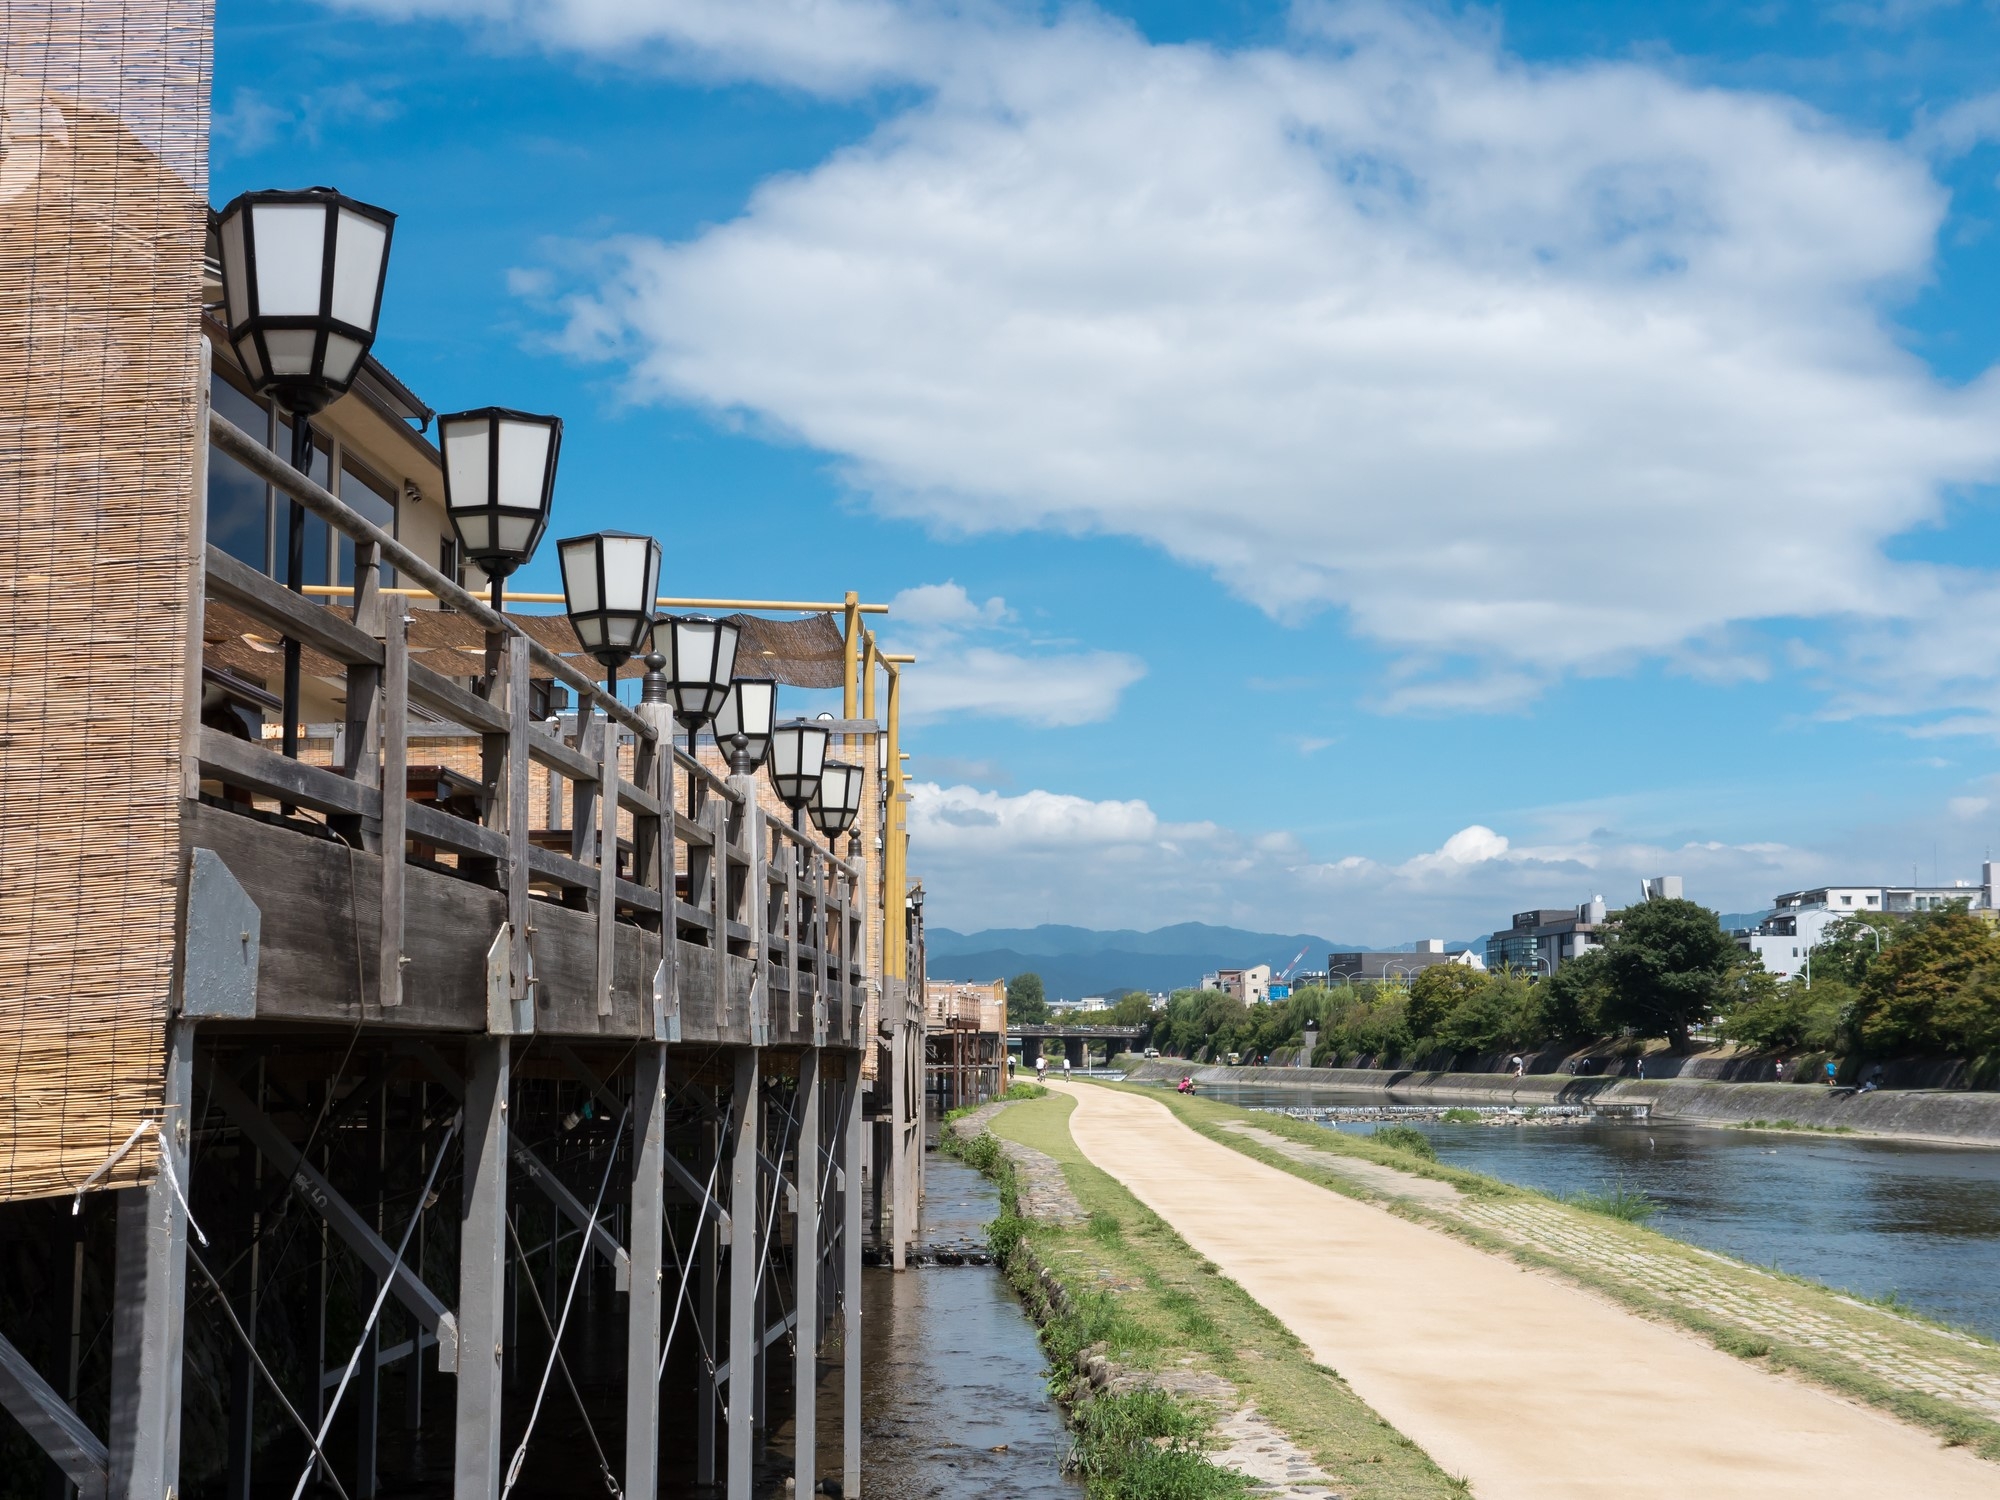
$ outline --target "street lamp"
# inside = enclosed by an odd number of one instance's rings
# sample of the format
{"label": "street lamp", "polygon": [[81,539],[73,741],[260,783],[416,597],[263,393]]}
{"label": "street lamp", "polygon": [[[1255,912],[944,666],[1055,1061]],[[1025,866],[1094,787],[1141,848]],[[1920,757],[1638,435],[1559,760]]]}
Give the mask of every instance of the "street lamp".
{"label": "street lamp", "polygon": [[607,690],[615,699],[617,670],[643,647],[651,624],[661,558],[660,544],[653,538],[614,530],[558,541],[567,615],[579,642],[607,671]]}
{"label": "street lamp", "polygon": [[[256,394],[267,395],[292,417],[291,466],[309,475],[313,451],[310,418],[348,390],[375,337],[395,215],[324,187],[292,191],[266,190],[242,193],[222,210],[218,234],[229,340]],[[283,754],[297,756],[301,660],[300,641],[287,635],[283,644]],[[304,590],[304,506],[291,498],[285,584],[293,593]]]}
{"label": "street lamp", "polygon": [[846,833],[853,827],[858,817],[865,784],[865,774],[862,767],[838,761],[826,761],[818,792],[807,808],[815,827],[828,839],[830,848],[842,833]]}
{"label": "street lamp", "polygon": [[498,613],[503,607],[503,580],[531,558],[545,530],[550,511],[563,425],[559,417],[534,415],[500,407],[486,407],[438,418],[439,443],[443,453],[445,505],[463,555],[486,573],[491,585],[491,607]]}
{"label": "street lamp", "polygon": [[779,798],[792,809],[795,829],[802,809],[818,795],[823,775],[830,732],[825,724],[803,719],[793,719],[776,728],[771,735],[768,769],[772,785]]}
{"label": "street lamp", "polygon": [[765,762],[771,743],[775,715],[776,681],[768,677],[739,677],[734,679],[714,717],[713,726],[718,747],[727,755],[733,774],[751,775]]}
{"label": "street lamp", "polygon": [[692,615],[661,617],[654,625],[652,636],[653,651],[661,660],[656,688],[653,674],[649,674],[648,694],[671,703],[675,717],[688,734],[691,753],[695,733],[715,716],[730,694],[740,631],[736,622]]}

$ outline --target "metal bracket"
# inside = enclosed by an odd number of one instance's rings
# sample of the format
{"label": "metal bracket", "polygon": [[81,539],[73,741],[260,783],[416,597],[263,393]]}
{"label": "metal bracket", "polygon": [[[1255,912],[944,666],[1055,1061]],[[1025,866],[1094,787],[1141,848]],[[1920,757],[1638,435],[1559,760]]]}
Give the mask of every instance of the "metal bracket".
{"label": "metal bracket", "polygon": [[256,1018],[256,993],[262,913],[220,856],[210,849],[198,847],[190,851],[188,895],[183,932],[180,1013],[188,1017],[249,1020]]}
{"label": "metal bracket", "polygon": [[12,1415],[77,1488],[79,1500],[104,1500],[109,1488],[110,1457],[106,1446],[5,1336],[0,1334],[0,1407]]}
{"label": "metal bracket", "polygon": [[487,1027],[489,1034],[499,1036],[532,1035],[535,1029],[533,994],[535,983],[532,952],[526,943],[517,943],[511,925],[503,922],[486,956],[488,1016]]}
{"label": "metal bracket", "polygon": [[672,981],[668,963],[663,959],[655,970],[652,985],[653,1040],[660,1042],[678,1043],[682,1040],[680,1007],[678,988]]}

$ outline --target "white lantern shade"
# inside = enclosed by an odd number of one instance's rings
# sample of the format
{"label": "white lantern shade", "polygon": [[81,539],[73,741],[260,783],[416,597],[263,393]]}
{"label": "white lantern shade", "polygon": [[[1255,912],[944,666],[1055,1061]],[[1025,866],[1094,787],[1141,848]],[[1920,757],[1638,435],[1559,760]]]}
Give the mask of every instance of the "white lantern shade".
{"label": "white lantern shade", "polygon": [[665,657],[669,697],[677,718],[692,731],[713,718],[730,692],[740,632],[736,622],[699,616],[666,616],[656,623],[653,634],[653,650]]}
{"label": "white lantern shade", "polygon": [[768,767],[773,787],[780,799],[795,810],[803,808],[817,796],[825,762],[830,734],[826,724],[800,719],[781,724],[773,731]]}
{"label": "white lantern shade", "polygon": [[558,545],[568,615],[581,647],[613,672],[629,658],[643,651],[652,625],[661,555],[660,543],[650,537],[621,532],[604,532],[561,540]]}
{"label": "white lantern shade", "polygon": [[835,839],[852,829],[860,811],[865,775],[862,767],[837,761],[826,761],[817,794],[809,805],[809,813],[816,828],[829,839]]}
{"label": "white lantern shade", "polygon": [[726,757],[752,771],[763,763],[768,753],[775,720],[776,681],[767,677],[738,677],[733,680],[712,721],[716,743]]}
{"label": "white lantern shade", "polygon": [[348,390],[375,337],[395,215],[323,188],[297,190],[243,193],[222,210],[218,239],[231,344],[254,387],[293,412],[315,413]]}
{"label": "white lantern shade", "polygon": [[505,578],[531,557],[543,535],[550,511],[563,427],[561,418],[491,407],[439,417],[439,442],[444,456],[445,505],[465,556],[493,579]]}

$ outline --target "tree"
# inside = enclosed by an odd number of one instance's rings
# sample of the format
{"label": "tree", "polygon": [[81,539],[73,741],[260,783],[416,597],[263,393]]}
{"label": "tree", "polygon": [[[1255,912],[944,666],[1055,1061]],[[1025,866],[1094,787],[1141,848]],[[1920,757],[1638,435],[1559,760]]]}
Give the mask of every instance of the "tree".
{"label": "tree", "polygon": [[1008,1017],[1011,1024],[1045,1024],[1050,1018],[1042,980],[1038,974],[1030,972],[1015,976],[1007,982]]}
{"label": "tree", "polygon": [[1152,998],[1146,991],[1134,990],[1126,993],[1110,1008],[1107,1019],[1109,1024],[1121,1026],[1149,1026],[1153,1018]]}
{"label": "tree", "polygon": [[1603,1030],[1606,1005],[1613,984],[1606,950],[1594,947],[1563,963],[1548,980],[1536,986],[1535,1010],[1536,1038],[1569,1041],[1597,1036]]}
{"label": "tree", "polygon": [[1716,914],[1693,901],[1661,898],[1630,907],[1619,913],[1605,955],[1610,983],[1603,1000],[1604,1020],[1613,1025],[1628,1027],[1641,1036],[1664,1036],[1676,1047],[1685,1046],[1690,1029],[1716,1011],[1730,977],[1746,958],[1720,926]]}
{"label": "tree", "polygon": [[2000,986],[1993,971],[2000,966],[2000,941],[1993,928],[1958,905],[1913,919],[1868,967],[1861,983],[1857,1019],[1860,1042],[1870,1051],[1973,1055],[2000,1044]]}
{"label": "tree", "polygon": [[1485,988],[1490,976],[1465,964],[1432,964],[1419,971],[1410,984],[1406,1020],[1410,1032],[1417,1039],[1441,1037],[1450,1015]]}

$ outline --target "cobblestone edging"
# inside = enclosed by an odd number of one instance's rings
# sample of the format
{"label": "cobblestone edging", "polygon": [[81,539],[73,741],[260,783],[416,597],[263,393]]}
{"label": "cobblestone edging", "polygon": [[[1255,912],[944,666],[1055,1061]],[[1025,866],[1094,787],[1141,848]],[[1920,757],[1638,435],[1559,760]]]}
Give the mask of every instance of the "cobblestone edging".
{"label": "cobblestone edging", "polygon": [[[1233,1383],[1210,1372],[1186,1368],[1157,1371],[1139,1370],[1111,1360],[1108,1347],[1100,1342],[1077,1353],[1070,1402],[1151,1386],[1205,1404],[1218,1413],[1215,1428],[1218,1445],[1206,1455],[1213,1464],[1246,1476],[1259,1500],[1342,1500],[1331,1480],[1308,1453],[1254,1408]],[[1088,1220],[1064,1177],[1060,1164],[1046,1154],[994,1134],[993,1138],[1014,1169],[1018,1213],[1028,1218],[1069,1228]],[[1038,1328],[1073,1312],[1073,1300],[1066,1285],[1024,1238],[1002,1264],[1009,1279]],[[1013,1100],[985,1105],[953,1122],[949,1128],[964,1140],[986,1133],[989,1122]]]}

